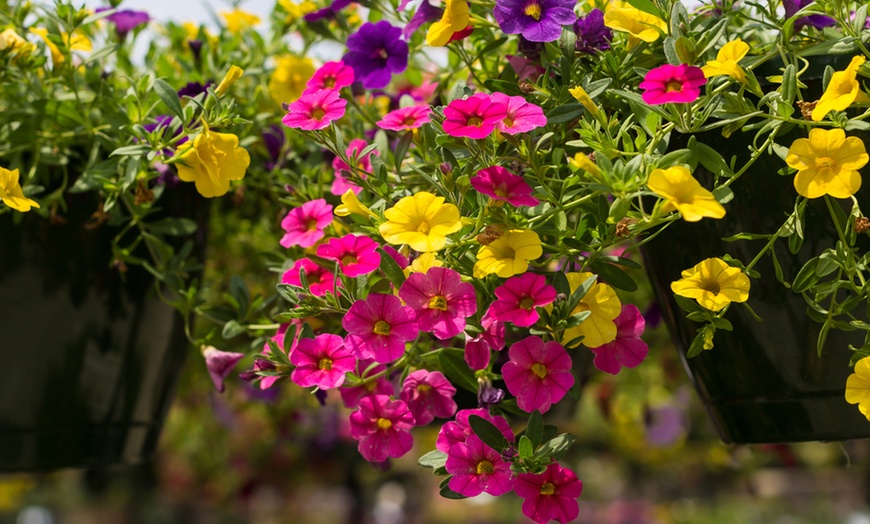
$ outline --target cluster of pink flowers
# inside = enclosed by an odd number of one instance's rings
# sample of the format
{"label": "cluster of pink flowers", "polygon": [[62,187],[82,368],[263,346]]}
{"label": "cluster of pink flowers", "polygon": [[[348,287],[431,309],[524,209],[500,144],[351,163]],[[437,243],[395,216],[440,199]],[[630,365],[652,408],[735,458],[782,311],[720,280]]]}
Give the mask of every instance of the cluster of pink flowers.
{"label": "cluster of pink flowers", "polygon": [[541,108],[519,96],[508,96],[502,93],[487,94],[478,93],[464,99],[454,99],[444,109],[444,120],[442,124],[444,132],[451,136],[478,139],[486,138],[496,129],[505,134],[513,134],[530,131],[539,127],[546,125],[547,121]]}
{"label": "cluster of pink flowers", "polygon": [[340,89],[351,85],[354,79],[353,69],[340,62],[328,62],[318,69],[307,83],[301,97],[289,105],[287,114],[283,117],[282,121],[287,127],[310,131],[324,129],[332,122],[344,116],[347,101],[340,97]]}

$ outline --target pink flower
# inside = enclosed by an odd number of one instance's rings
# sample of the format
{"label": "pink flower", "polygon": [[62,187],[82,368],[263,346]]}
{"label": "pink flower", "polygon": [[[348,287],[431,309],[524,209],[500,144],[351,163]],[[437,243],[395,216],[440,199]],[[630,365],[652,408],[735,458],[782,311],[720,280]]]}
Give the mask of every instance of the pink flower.
{"label": "pink flower", "polygon": [[494,102],[489,95],[478,93],[466,99],[456,99],[452,101],[444,109],[444,120],[442,125],[444,132],[451,136],[458,137],[466,137],[474,139],[484,139],[492,133],[496,125],[506,117],[506,104]]}
{"label": "pink flower", "polygon": [[324,236],[323,229],[333,221],[332,208],[324,199],[317,199],[305,203],[301,206],[290,210],[282,221],[281,226],[286,232],[280,241],[280,245],[286,248],[296,245],[305,248],[311,247]]}
{"label": "pink flower", "polygon": [[506,329],[504,323],[493,318],[491,314],[491,307],[483,316],[481,323],[483,330],[478,336],[473,338],[466,334],[465,360],[471,369],[475,371],[485,369],[489,364],[491,357],[491,350],[501,351],[505,344]]}
{"label": "pink flower", "polygon": [[344,115],[347,101],[341,98],[338,90],[321,89],[311,92],[304,92],[300,98],[289,105],[288,114],[282,118],[282,122],[288,127],[311,131],[326,128],[331,122],[340,118]]}
{"label": "pink flower", "polygon": [[[348,181],[345,177],[344,172],[352,173],[353,169],[349,165],[338,157],[332,161],[332,166],[335,171],[335,178],[331,187],[331,193],[335,195],[342,195],[349,189],[353,190],[354,194],[358,194],[362,188]],[[356,166],[357,170],[357,175],[365,180],[366,174],[361,171],[371,172],[372,168],[371,162],[369,157],[372,153],[379,154],[376,149],[371,152],[358,158]],[[367,147],[367,143],[361,139],[354,139],[348,145],[346,152],[347,157],[351,159]]]}
{"label": "pink flower", "polygon": [[402,254],[393,247],[389,245],[384,245],[383,250],[392,257],[399,267],[403,270],[407,268],[409,264],[408,258]]}
{"label": "pink flower", "polygon": [[282,283],[292,285],[298,287],[302,287],[301,277],[300,272],[304,272],[311,294],[315,296],[323,296],[328,292],[334,293],[335,287],[335,278],[334,273],[325,268],[321,267],[310,259],[304,258],[296,261],[292,267],[285,272],[282,277]]}
{"label": "pink flower", "polygon": [[318,90],[338,90],[344,87],[350,86],[354,80],[354,70],[340,61],[331,61],[323,64],[312,76],[306,84],[307,88],[302,93],[306,94],[314,92]]}
{"label": "pink flower", "polygon": [[386,130],[399,131],[415,129],[430,121],[431,106],[425,105],[416,105],[397,109],[388,113],[380,120],[375,124],[379,127]]}
{"label": "pink flower", "polygon": [[453,475],[448,482],[450,489],[467,497],[473,497],[485,492],[491,495],[496,496],[509,492],[513,487],[513,478],[509,463],[502,459],[501,454],[483,443],[480,438],[475,435],[470,435],[466,441],[453,445],[449,452],[445,466],[448,472]]}
{"label": "pink flower", "polygon": [[[362,385],[350,387],[346,385],[339,389],[340,394],[345,407],[349,408],[353,408],[357,407],[361,399],[368,396],[379,395],[383,395],[390,396],[394,394],[394,386],[383,374],[374,379],[370,379]],[[368,376],[378,374],[384,372],[387,368],[382,364],[376,364],[373,360],[368,359],[364,360],[359,360],[357,366],[357,374],[364,379]]]}
{"label": "pink flower", "polygon": [[643,81],[639,84],[640,88],[645,90],[642,94],[643,101],[651,105],[657,105],[669,103],[690,103],[696,100],[700,95],[700,87],[706,84],[706,79],[701,68],[685,64],[677,66],[665,64],[648,72]]}
{"label": "pink flower", "polygon": [[242,353],[221,351],[211,346],[207,346],[202,353],[211,379],[218,392],[222,393],[226,390],[223,381],[237,364],[245,355]]}
{"label": "pink flower", "polygon": [[514,174],[500,166],[492,166],[487,168],[479,170],[475,176],[471,178],[470,183],[476,190],[496,200],[507,202],[515,206],[534,206],[540,204],[538,200],[531,196],[532,189],[521,176]]}
{"label": "pink flower", "polygon": [[538,336],[530,336],[510,346],[509,354],[510,361],[504,364],[502,372],[508,391],[516,397],[518,408],[528,412],[538,410],[542,413],[548,411],[553,403],[559,402],[574,384],[574,377],[571,373],[572,361],[564,347],[555,342],[545,342]]}
{"label": "pink flower", "polygon": [[511,135],[529,131],[547,125],[547,120],[539,106],[526,101],[522,96],[509,96],[503,93],[496,92],[491,95],[492,101],[502,104],[506,106],[506,115],[503,120],[496,124],[496,128],[503,133]]}
{"label": "pink flower", "polygon": [[464,330],[466,325],[466,319],[478,311],[473,284],[462,282],[459,273],[451,269],[439,267],[432,267],[425,273],[412,273],[402,285],[399,291],[400,298],[415,311],[419,329],[425,332],[431,332],[439,339],[443,340],[455,336]]}
{"label": "pink flower", "polygon": [[351,433],[354,439],[359,441],[358,449],[361,455],[370,462],[381,462],[390,457],[396,458],[400,457],[409,451],[413,444],[413,440],[410,431],[414,426],[415,421],[406,403],[400,400],[392,400],[386,395],[366,396],[359,401],[358,410],[350,414]]}
{"label": "pink flower", "polygon": [[444,418],[451,418],[458,408],[453,398],[457,390],[440,371],[430,372],[424,369],[420,369],[409,374],[405,380],[400,395],[402,400],[406,402],[412,413],[418,426],[423,426],[433,421],[435,417]]}
{"label": "pink flower", "polygon": [[342,325],[347,332],[346,342],[349,347],[354,350],[358,358],[374,358],[377,362],[384,363],[392,362],[404,354],[406,342],[414,340],[419,332],[413,309],[403,305],[396,295],[372,293],[364,300],[356,300],[342,320]]}
{"label": "pink flower", "polygon": [[505,322],[510,322],[519,327],[529,327],[539,320],[539,314],[535,308],[545,306],[553,302],[557,293],[555,288],[547,284],[545,276],[527,272],[517,276],[512,277],[495,289],[495,294],[498,299],[492,303],[488,311],[495,319]]}
{"label": "pink flower", "polygon": [[616,339],[609,343],[590,349],[595,355],[593,362],[596,368],[606,373],[617,374],[622,367],[634,368],[644,360],[648,353],[648,346],[640,337],[645,328],[645,320],[638,308],[632,304],[625,304],[620,313],[614,320],[618,330]]}
{"label": "pink flower", "polygon": [[466,441],[473,433],[469,423],[469,417],[472,415],[480,416],[490,422],[497,427],[509,442],[514,442],[514,435],[508,422],[503,416],[492,416],[487,409],[481,408],[476,409],[467,409],[461,410],[457,413],[454,421],[450,421],[444,424],[439,432],[436,442],[436,448],[444,453],[448,453],[455,444]]}
{"label": "pink flower", "polygon": [[577,518],[579,511],[579,505],[577,499],[582,491],[582,483],[573,471],[554,462],[548,465],[545,472],[537,475],[528,473],[518,475],[514,487],[517,494],[524,499],[522,510],[525,516],[540,524],[544,524],[556,519],[560,524],[564,524]]}
{"label": "pink flower", "polygon": [[317,249],[317,255],[323,258],[338,261],[341,270],[347,277],[355,277],[373,272],[380,266],[380,255],[376,252],[378,244],[367,236],[348,234],[340,238],[332,238],[325,244],[321,244]]}
{"label": "pink flower", "polygon": [[345,346],[341,337],[333,334],[320,334],[313,339],[304,338],[299,341],[294,351],[290,352],[290,360],[296,367],[291,374],[291,380],[301,387],[315,386],[324,390],[338,387],[345,382],[345,374],[355,368],[356,361],[350,349]]}

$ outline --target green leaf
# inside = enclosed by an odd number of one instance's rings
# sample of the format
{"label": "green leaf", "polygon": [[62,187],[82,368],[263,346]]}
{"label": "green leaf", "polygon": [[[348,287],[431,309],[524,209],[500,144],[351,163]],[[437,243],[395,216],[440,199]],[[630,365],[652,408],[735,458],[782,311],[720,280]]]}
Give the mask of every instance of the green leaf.
{"label": "green leaf", "polygon": [[549,457],[559,460],[572,446],[576,439],[573,435],[567,433],[563,433],[546,442],[538,451],[535,456],[540,458]]}
{"label": "green leaf", "polygon": [[649,0],[628,0],[628,3],[633,7],[656,17],[663,20],[665,19],[664,13],[652,2]]}
{"label": "green leaf", "polygon": [[819,264],[819,258],[813,258],[806,263],[797,274],[792,284],[792,288],[795,292],[800,293],[810,289],[814,284],[818,282],[819,278],[816,273],[816,270]]}
{"label": "green leaf", "polygon": [[527,436],[523,435],[519,440],[518,445],[518,450],[519,456],[521,460],[526,461],[530,459],[534,453],[534,449],[530,440]]}
{"label": "green leaf", "polygon": [[435,469],[446,466],[447,454],[439,450],[434,450],[425,454],[418,459],[418,464],[424,467]]}
{"label": "green leaf", "polygon": [[134,145],[121,147],[116,149],[110,153],[110,156],[142,155],[150,152],[151,146],[139,144],[141,145]]}
{"label": "green leaf", "polygon": [[443,480],[440,485],[440,495],[444,498],[455,500],[459,500],[468,498],[454,491],[449,488],[449,482],[452,477],[452,474]]}
{"label": "green leaf", "polygon": [[439,354],[439,362],[443,371],[453,383],[473,393],[477,393],[478,389],[478,383],[472,371],[463,358],[461,350],[454,350],[444,349]]}
{"label": "green leaf", "polygon": [[392,256],[382,248],[378,248],[377,251],[381,257],[380,269],[391,283],[397,288],[400,288],[405,281],[405,275],[401,268]]}
{"label": "green leaf", "polygon": [[639,288],[632,278],[623,270],[617,266],[597,260],[590,265],[591,269],[610,285],[619,289],[630,292],[636,291]]}
{"label": "green leaf", "polygon": [[147,224],[147,229],[151,232],[155,234],[171,236],[183,236],[192,234],[197,231],[198,226],[196,222],[187,218],[165,218],[160,220],[153,222]]}
{"label": "green leaf", "polygon": [[543,435],[543,430],[542,415],[538,410],[534,410],[530,415],[525,433],[531,442],[532,446],[536,449],[541,442]]}
{"label": "green leaf", "polygon": [[226,339],[230,339],[235,337],[245,332],[245,328],[238,322],[234,320],[229,320],[224,326],[222,330],[222,336]]}
{"label": "green leaf", "polygon": [[687,352],[686,357],[691,358],[695,357],[703,351],[704,342],[704,338],[706,327],[705,328],[699,329],[697,334],[690,346]]}
{"label": "green leaf", "polygon": [[582,116],[585,110],[584,106],[579,103],[570,103],[555,108],[549,112],[546,116],[548,124],[560,124],[570,122]]}
{"label": "green leaf", "polygon": [[177,93],[175,89],[170,86],[167,82],[160,78],[156,78],[153,84],[153,87],[161,101],[182,121],[184,121],[184,112]]}
{"label": "green leaf", "polygon": [[401,165],[412,142],[414,133],[412,131],[408,131],[402,136],[397,145],[394,153],[395,167],[397,173],[401,171]]}
{"label": "green leaf", "polygon": [[701,307],[695,300],[685,297],[678,295],[674,295],[675,301],[680,308],[689,313],[694,312],[703,312],[708,311]]}
{"label": "green leaf", "polygon": [[508,447],[509,444],[506,438],[496,426],[487,420],[477,415],[470,415],[468,420],[472,431],[480,438],[482,442],[496,451],[501,452]]}

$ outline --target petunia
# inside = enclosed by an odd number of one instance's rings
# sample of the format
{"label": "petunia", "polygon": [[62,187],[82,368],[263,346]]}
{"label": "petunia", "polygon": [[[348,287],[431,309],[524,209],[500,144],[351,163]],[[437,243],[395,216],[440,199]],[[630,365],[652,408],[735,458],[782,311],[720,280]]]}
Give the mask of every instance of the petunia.
{"label": "petunia", "polygon": [[[90,52],[93,46],[89,38],[79,32],[74,31],[71,35],[65,32],[60,32],[60,37],[65,47],[69,52],[76,51],[81,51]],[[57,67],[65,62],[65,55],[52,40],[48,37],[49,33],[46,28],[30,27],[30,32],[39,36],[43,39],[51,54],[53,67]]]}
{"label": "petunia", "polygon": [[478,191],[498,201],[504,201],[516,206],[534,206],[539,204],[539,200],[532,196],[532,189],[521,176],[514,174],[500,166],[492,166],[487,168],[479,170],[475,176],[470,179],[471,186]]}
{"label": "petunia", "polygon": [[178,176],[182,181],[195,183],[196,190],[203,196],[208,198],[221,196],[227,193],[232,180],[239,180],[243,178],[250,163],[250,156],[246,149],[239,147],[239,138],[234,134],[212,132],[204,120],[200,132],[193,140],[186,142],[179,147],[176,153]]}
{"label": "petunia", "polygon": [[[444,46],[449,42],[454,34],[465,29],[468,25],[470,20],[469,13],[469,7],[466,0],[445,0],[445,10],[440,20],[432,24],[426,36],[426,43],[430,46]],[[424,3],[429,0],[423,0]]]}
{"label": "petunia", "polygon": [[357,373],[363,381],[361,385],[351,386],[345,385],[339,389],[343,404],[348,408],[357,408],[361,399],[369,396],[380,395],[390,396],[394,394],[394,386],[387,378],[385,365],[376,363],[372,360],[367,359],[365,360],[359,360],[357,364]]}
{"label": "petunia", "polygon": [[861,413],[870,421],[870,357],[864,357],[855,364],[854,371],[847,379],[845,391],[845,400],[851,404],[857,404]]}
{"label": "petunia", "polygon": [[386,114],[386,115],[375,124],[382,129],[394,131],[401,131],[415,129],[430,121],[431,107],[427,105],[415,105],[397,109]]}
{"label": "petunia", "polygon": [[317,257],[338,261],[340,270],[348,277],[356,277],[370,273],[376,270],[380,264],[380,254],[376,251],[379,246],[375,241],[364,235],[348,234],[340,238],[330,238],[327,243],[319,245],[317,249]]}
{"label": "petunia", "polygon": [[220,14],[225,20],[227,29],[230,33],[237,34],[259,24],[261,20],[257,15],[243,10],[237,7],[230,11],[221,11]]}
{"label": "petunia", "polygon": [[716,59],[709,61],[701,68],[706,78],[722,75],[727,75],[742,83],[747,83],[746,75],[743,69],[738,62],[749,52],[749,45],[738,38],[727,43],[718,51]]}
{"label": "petunia", "polygon": [[306,92],[315,91],[322,89],[338,90],[344,87],[350,86],[354,80],[354,70],[341,61],[330,61],[325,63],[313,73],[311,77],[306,83]]}
{"label": "petunia", "polygon": [[[846,70],[833,73],[827,88],[812,111],[811,117],[813,121],[820,122],[831,110],[843,111],[855,102],[859,95],[863,95],[860,90],[860,85],[857,79],[858,69],[865,63],[865,57],[859,55],[852,58],[850,63]],[[862,97],[866,99],[866,95]]]}
{"label": "petunia", "polygon": [[[794,23],[794,31],[800,31],[803,27],[810,26],[819,29],[836,25],[836,19],[823,15],[809,15],[797,19]],[[792,17],[803,8],[810,4],[814,0],[782,0],[784,11],[784,19],[786,20]]]}
{"label": "petunia", "polygon": [[315,296],[323,296],[328,292],[335,293],[335,276],[333,272],[317,264],[308,258],[303,258],[296,261],[293,266],[284,273],[282,277],[282,283],[292,285],[298,287],[302,287],[302,285],[300,273],[304,273],[309,286],[310,293]]}
{"label": "petunia", "polygon": [[424,369],[420,369],[409,374],[404,381],[400,395],[401,399],[405,401],[415,419],[417,427],[431,423],[435,418],[450,418],[456,413],[457,405],[453,398],[457,390],[441,372],[436,371],[430,372]]}
{"label": "petunia", "polygon": [[576,36],[575,46],[575,50],[582,53],[593,54],[599,51],[607,50],[611,48],[610,42],[613,38],[613,34],[611,29],[604,24],[604,12],[600,9],[594,8],[585,15],[580,17],[573,25],[573,29]]}
{"label": "petunia", "polygon": [[311,247],[324,236],[324,228],[333,221],[332,206],[326,203],[325,199],[316,199],[305,203],[299,207],[290,210],[280,224],[285,233],[280,241],[280,245],[286,248],[297,245],[303,248]]}
{"label": "petunia", "polygon": [[407,43],[401,39],[402,30],[386,21],[382,20],[375,23],[367,22],[361,26],[357,32],[348,37],[347,42],[348,53],[344,55],[342,61],[353,69],[357,81],[361,82],[362,86],[367,89],[378,89],[386,87],[390,82],[392,74],[404,71],[407,67],[409,51]]}
{"label": "petunia", "polygon": [[696,100],[700,95],[700,87],[706,84],[706,79],[702,70],[695,66],[683,64],[677,66],[665,64],[648,72],[639,86],[643,90],[642,97],[647,104],[658,105],[669,103],[690,103]]}
{"label": "petunia", "polygon": [[[614,290],[607,284],[596,281],[587,291],[579,303],[571,313],[572,315],[585,311],[589,311],[590,315],[578,325],[564,330],[562,341],[568,342],[577,337],[584,336],[582,343],[588,347],[597,347],[612,342],[616,338],[618,331],[614,321],[621,312],[622,305]],[[565,275],[572,293],[578,288],[589,278],[593,276],[589,271],[580,273],[569,273]]]}
{"label": "petunia", "polygon": [[696,300],[703,307],[712,311],[719,311],[732,302],[744,302],[748,300],[750,284],[749,278],[739,268],[730,266],[720,258],[708,258],[681,273],[681,279],[671,283],[671,290],[677,295]]}
{"label": "petunia", "polygon": [[542,275],[526,272],[521,275],[512,277],[495,289],[496,300],[490,306],[489,311],[494,319],[504,322],[510,322],[519,327],[528,327],[537,322],[539,315],[535,308],[545,306],[552,303],[556,297],[556,289],[546,283],[546,278]]}
{"label": "petunia", "polygon": [[668,34],[668,26],[665,21],[651,14],[621,2],[616,6],[609,7],[604,14],[604,25],[616,31],[629,33],[629,47],[633,47],[638,41],[655,42],[664,34]]}
{"label": "petunia", "polygon": [[510,491],[513,487],[513,477],[509,463],[504,460],[499,452],[484,444],[478,436],[472,434],[467,440],[453,445],[449,451],[445,467],[452,476],[448,482],[450,489],[466,497],[473,497],[485,492],[493,496],[501,495]]}
{"label": "petunia", "polygon": [[342,319],[342,327],[347,331],[346,344],[355,351],[357,358],[364,359],[372,358],[379,363],[393,362],[404,354],[406,343],[415,339],[419,332],[414,310],[402,304],[397,296],[389,294],[372,293],[364,300],[356,300]]}
{"label": "petunia", "polygon": [[502,374],[509,392],[517,398],[517,406],[528,413],[537,410],[543,413],[548,412],[552,405],[559,402],[576,382],[571,372],[572,360],[563,346],[554,341],[544,342],[539,336],[530,336],[510,346],[509,352],[510,360],[502,366]]}
{"label": "petunia", "polygon": [[231,65],[227,72],[215,89],[215,95],[221,96],[226,93],[237,80],[244,74],[244,70],[235,65]]}
{"label": "petunia", "polygon": [[576,87],[569,89],[569,93],[579,102],[583,105],[586,110],[594,117],[600,117],[601,111],[582,86],[576,86]]}
{"label": "petunia", "polygon": [[544,473],[538,474],[522,473],[517,476],[514,486],[516,492],[523,500],[522,510],[524,515],[538,524],[545,524],[555,519],[561,524],[565,524],[576,519],[579,513],[579,505],[577,501],[582,491],[582,483],[573,471],[554,462],[548,465]]}
{"label": "petunia", "polygon": [[571,158],[569,158],[569,167],[574,170],[582,169],[596,178],[601,178],[601,171],[592,159],[582,152],[578,152]]}
{"label": "petunia", "polygon": [[313,22],[324,19],[330,19],[335,18],[337,14],[345,8],[354,3],[354,0],[332,0],[332,2],[327,6],[321,9],[306,13],[303,17],[306,22]]}
{"label": "petunia", "polygon": [[491,95],[491,99],[496,103],[505,105],[506,109],[506,113],[504,119],[500,122],[496,122],[496,129],[505,134],[513,135],[518,133],[527,132],[546,125],[547,121],[540,106],[531,103],[521,96],[509,96],[503,93],[497,92]]}
{"label": "petunia", "polygon": [[476,297],[473,284],[466,282],[462,282],[460,274],[452,269],[432,266],[426,273],[411,273],[399,289],[399,297],[414,310],[419,329],[425,332],[432,332],[436,338],[443,340],[456,336],[465,329],[466,319],[476,313],[477,309]]}
{"label": "petunia", "polygon": [[472,337],[466,334],[465,350],[464,353],[465,360],[471,369],[475,371],[485,369],[489,364],[491,356],[491,350],[501,351],[505,346],[506,328],[504,322],[495,319],[492,315],[492,308],[490,307],[484,315],[481,321],[482,332],[475,337]]}
{"label": "petunia", "polygon": [[819,128],[811,129],[808,139],[801,138],[794,141],[788,151],[786,162],[788,166],[798,170],[794,180],[794,187],[799,194],[807,198],[817,198],[826,194],[838,198],[848,198],[860,189],[862,183],[861,174],[857,171],[867,164],[869,158],[862,140],[856,137],[846,137],[844,130],[837,128],[828,130]]}
{"label": "petunia", "polygon": [[[122,39],[132,30],[137,27],[150,21],[151,19],[147,12],[125,9],[117,10],[113,13],[107,16],[106,19],[115,25],[119,38]],[[107,7],[104,7],[95,9],[95,14],[112,8]]]}
{"label": "petunia", "polygon": [[401,457],[411,449],[413,441],[410,431],[414,426],[415,422],[414,418],[405,402],[401,400],[392,400],[386,395],[374,395],[362,398],[359,402],[358,409],[350,415],[351,436],[359,441],[358,450],[365,459],[371,462],[381,462],[391,457],[396,458]]}
{"label": "petunia", "polygon": [[211,379],[216,389],[221,393],[225,392],[224,380],[241,359],[245,357],[244,353],[220,351],[212,346],[203,346],[202,353]]}
{"label": "petunia", "polygon": [[[444,14],[445,10],[435,6],[427,0],[422,0],[419,4],[414,14],[402,30],[402,37],[405,42],[410,41],[414,33],[423,25],[430,22],[435,22],[441,19]],[[405,0],[401,3],[408,3],[408,0]],[[402,10],[401,4],[398,10]]]}
{"label": "petunia", "polygon": [[208,88],[214,85],[211,81],[204,84],[197,82],[188,82],[176,92],[180,98],[187,97],[194,98],[197,96],[208,92]]}
{"label": "petunia", "polygon": [[454,420],[445,423],[440,430],[436,442],[436,449],[448,454],[455,444],[465,442],[474,434],[469,422],[469,417],[473,415],[483,418],[494,425],[498,429],[508,442],[514,442],[514,436],[509,423],[505,418],[499,415],[494,416],[490,414],[488,409],[480,408],[476,409],[466,409],[458,411]]}
{"label": "petunia", "polygon": [[505,119],[507,108],[505,104],[496,102],[488,95],[479,93],[465,99],[454,99],[444,109],[444,119],[442,126],[444,132],[451,136],[458,137],[466,137],[474,139],[484,139],[494,131],[496,125]]}
{"label": "petunia", "polygon": [[648,184],[649,189],[666,200],[661,210],[666,213],[675,210],[681,213],[683,219],[689,222],[696,222],[705,217],[720,219],[725,216],[725,209],[715,198],[711,192],[701,186],[685,166],[675,166],[667,169],[656,169],[649,175]]}
{"label": "petunia", "polygon": [[595,355],[593,362],[594,366],[601,371],[616,375],[623,367],[634,368],[644,360],[648,353],[648,346],[640,337],[645,328],[645,319],[636,306],[632,304],[625,304],[619,315],[614,320],[617,330],[616,338],[612,342],[590,349]]}
{"label": "petunia", "polygon": [[341,98],[339,92],[335,90],[320,90],[312,92],[304,93],[299,99],[289,105],[287,114],[282,118],[282,122],[288,127],[311,131],[326,128],[331,122],[344,116],[347,101]]}
{"label": "petunia", "polygon": [[333,159],[332,166],[335,171],[335,177],[331,187],[332,194],[337,195],[342,195],[348,190],[353,190],[357,195],[362,189],[362,188],[348,181],[345,177],[344,173],[354,173],[361,178],[366,179],[366,172],[370,172],[372,168],[370,157],[371,154],[380,154],[375,149],[362,156],[359,155],[368,145],[365,140],[359,139],[355,139],[350,141],[346,149],[345,153],[350,161],[356,156],[358,159],[354,170],[344,161],[339,156]]}
{"label": "petunia", "polygon": [[421,191],[401,199],[392,207],[384,212],[385,222],[379,226],[379,232],[386,242],[396,245],[407,244],[416,251],[425,252],[438,251],[446,245],[446,236],[460,230],[461,226],[459,210],[454,204],[445,203],[445,197],[438,197],[425,191]]}
{"label": "petunia", "polygon": [[528,268],[528,261],[538,259],[543,253],[541,241],[536,232],[532,230],[508,230],[502,234],[495,240],[479,249],[473,271],[473,276],[478,279],[493,273],[503,278],[507,278],[517,274],[524,273]]}
{"label": "petunia", "polygon": [[346,373],[352,371],[356,365],[356,359],[350,349],[345,346],[341,336],[325,333],[312,338],[304,338],[300,339],[295,349],[289,354],[290,362],[296,366],[291,375],[291,380],[301,387],[308,387],[315,386],[323,390],[336,388],[344,384]]}
{"label": "petunia", "polygon": [[31,208],[40,208],[39,204],[35,201],[25,196],[19,182],[19,169],[10,170],[0,167],[0,200],[7,206],[17,211],[24,212],[30,211]]}
{"label": "petunia", "polygon": [[[279,105],[298,99],[308,91],[307,84],[316,71],[313,62],[308,58],[301,58],[291,55],[279,55],[274,57],[275,68],[270,76],[268,84],[269,95]],[[337,89],[326,89],[326,91],[337,90]]]}
{"label": "petunia", "polygon": [[347,189],[341,197],[342,204],[336,207],[334,213],[338,216],[348,216],[351,214],[358,214],[365,217],[375,217],[377,216],[368,208],[362,204],[357,197],[356,192],[352,189]]}
{"label": "petunia", "polygon": [[493,13],[502,31],[507,34],[518,34],[527,40],[533,42],[551,42],[559,39],[562,31],[562,26],[573,24],[577,18],[573,10],[576,3],[572,0],[497,0]]}

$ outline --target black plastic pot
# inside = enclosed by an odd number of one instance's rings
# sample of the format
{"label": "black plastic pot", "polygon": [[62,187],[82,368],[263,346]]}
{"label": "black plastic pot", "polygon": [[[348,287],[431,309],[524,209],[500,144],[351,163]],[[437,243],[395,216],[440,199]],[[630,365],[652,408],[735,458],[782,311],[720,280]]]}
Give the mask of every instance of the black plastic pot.
{"label": "black plastic pot", "polygon": [[[120,230],[107,224],[88,230],[84,225],[97,206],[91,195],[76,195],[63,224],[54,224],[32,212],[22,216],[17,213],[0,215],[0,471],[48,470],[65,467],[94,467],[142,461],[153,454],[188,346],[180,314],[156,298],[152,276],[140,267],[131,266],[124,274],[111,266],[110,240]],[[191,183],[169,188],[159,204],[170,216],[184,216],[198,221],[194,253],[203,256],[208,204],[194,192]]]}

